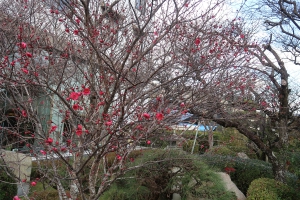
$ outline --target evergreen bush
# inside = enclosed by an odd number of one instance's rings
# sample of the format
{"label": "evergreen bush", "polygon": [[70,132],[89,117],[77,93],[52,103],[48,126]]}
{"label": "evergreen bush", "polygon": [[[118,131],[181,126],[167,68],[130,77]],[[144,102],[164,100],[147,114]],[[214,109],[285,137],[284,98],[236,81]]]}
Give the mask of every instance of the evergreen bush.
{"label": "evergreen bush", "polygon": [[52,191],[37,191],[32,194],[31,197],[32,198],[36,200],[50,200],[59,199],[58,191],[54,190]]}
{"label": "evergreen bush", "polygon": [[[183,144],[182,148],[183,146],[183,150],[187,152],[187,153],[191,153],[194,141],[195,140],[188,140]],[[199,154],[200,146],[198,143],[196,143],[193,151],[193,154]]]}
{"label": "evergreen bush", "polygon": [[[229,174],[232,180],[245,195],[248,189],[248,188],[253,180],[260,178],[268,178],[273,179],[274,177],[271,164],[264,161],[252,159],[243,159],[238,157],[224,156],[214,155],[216,156],[208,155],[201,155],[199,160],[203,160],[207,164],[217,170],[226,172],[225,168],[231,168],[236,169]],[[297,176],[291,173],[287,173],[287,183],[292,187],[298,187],[298,181]]]}
{"label": "evergreen bush", "polygon": [[300,194],[296,192],[296,190],[284,184],[273,179],[265,178],[260,178],[253,181],[252,181],[247,192],[247,200],[261,200],[259,199],[268,200],[280,200],[278,199],[293,200],[300,199]]}
{"label": "evergreen bush", "polygon": [[[142,167],[136,169],[117,179],[113,185],[103,195],[100,200],[110,199],[119,200],[142,200],[146,199],[151,200],[159,200],[172,199],[172,193],[179,193],[182,199],[212,199],[227,200],[236,199],[235,194],[226,190],[221,180],[220,176],[208,168],[208,166],[196,159],[196,157],[181,151],[171,150],[154,150],[145,152],[142,156],[136,159],[132,165],[141,164]],[[131,164],[127,166],[130,168]]]}
{"label": "evergreen bush", "polygon": [[230,156],[236,156],[237,154],[237,153],[229,149],[228,147],[224,146],[214,146],[214,147],[208,150],[207,153],[207,154],[214,155]]}

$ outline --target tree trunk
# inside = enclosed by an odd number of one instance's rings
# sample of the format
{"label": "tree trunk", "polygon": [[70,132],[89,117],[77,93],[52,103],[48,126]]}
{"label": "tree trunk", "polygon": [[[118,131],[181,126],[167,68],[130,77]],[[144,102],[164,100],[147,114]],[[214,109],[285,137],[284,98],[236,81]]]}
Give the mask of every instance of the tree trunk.
{"label": "tree trunk", "polygon": [[[240,133],[244,135],[249,139],[256,144],[259,149],[265,154],[266,154],[269,159],[269,161],[272,165],[272,168],[275,179],[282,182],[285,182],[285,159],[281,159],[280,157],[276,157],[271,148],[263,142],[259,136],[252,130],[236,121],[232,121],[224,119],[214,119],[215,122],[223,126],[224,127],[235,127]],[[277,147],[282,148],[286,146],[288,141],[287,136],[288,136],[287,131],[287,126],[284,120],[281,120],[279,124],[279,138],[280,140]]]}
{"label": "tree trunk", "polygon": [[279,159],[275,156],[273,152],[270,153],[272,154],[268,154],[268,156],[269,160],[272,165],[273,175],[274,173],[275,180],[285,183],[286,182],[285,171],[286,173],[285,167],[285,163],[284,161]]}
{"label": "tree trunk", "polygon": [[275,176],[275,180],[280,181],[284,183],[286,182],[285,171],[286,173],[285,168],[285,167],[284,163],[278,161],[272,164],[272,166],[273,172]]}

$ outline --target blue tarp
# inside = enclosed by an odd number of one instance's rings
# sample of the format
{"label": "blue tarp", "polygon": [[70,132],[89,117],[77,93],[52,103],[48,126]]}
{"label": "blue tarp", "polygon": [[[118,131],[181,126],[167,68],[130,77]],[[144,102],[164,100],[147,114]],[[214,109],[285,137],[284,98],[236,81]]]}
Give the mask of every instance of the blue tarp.
{"label": "blue tarp", "polygon": [[[188,122],[190,120],[187,120],[193,116],[194,115],[188,112],[186,113],[181,115],[177,122],[179,124],[176,126],[184,126],[184,128],[196,130],[198,129],[200,131],[207,131],[211,130],[215,131],[217,127],[218,126],[206,126],[202,125],[192,124]],[[178,113],[179,111],[177,110],[172,110],[170,114],[171,115],[179,114]]]}
{"label": "blue tarp", "polygon": [[195,129],[196,130],[198,126],[198,130],[201,131],[208,131],[212,129],[214,131],[216,130],[217,126],[210,126],[198,125],[187,123],[180,123],[177,125],[182,126],[186,126],[188,128],[190,127]]}

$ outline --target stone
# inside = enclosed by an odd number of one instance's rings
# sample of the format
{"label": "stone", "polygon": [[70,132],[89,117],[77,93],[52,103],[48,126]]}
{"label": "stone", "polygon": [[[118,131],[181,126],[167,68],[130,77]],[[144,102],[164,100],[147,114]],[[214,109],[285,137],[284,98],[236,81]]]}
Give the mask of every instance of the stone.
{"label": "stone", "polygon": [[234,192],[237,198],[237,200],[246,200],[246,197],[245,196],[237,187],[231,180],[230,176],[227,174],[223,172],[219,172],[216,174],[219,174],[224,183],[227,190],[230,191]]}
{"label": "stone", "polygon": [[17,192],[17,196],[21,197],[22,196],[28,195],[29,193],[30,187],[30,183],[26,182],[20,182],[18,185]]}
{"label": "stone", "polygon": [[181,168],[179,167],[172,167],[171,169],[171,173],[176,173],[180,172]]}
{"label": "stone", "polygon": [[172,200],[181,200],[181,198],[180,194],[176,193],[173,193],[172,198]]}
{"label": "stone", "polygon": [[191,188],[197,185],[197,181],[193,176],[188,185],[188,187],[190,187]]}
{"label": "stone", "polygon": [[240,158],[245,159],[249,159],[249,158],[245,153],[241,152],[240,152],[236,154],[238,155],[237,156]]}

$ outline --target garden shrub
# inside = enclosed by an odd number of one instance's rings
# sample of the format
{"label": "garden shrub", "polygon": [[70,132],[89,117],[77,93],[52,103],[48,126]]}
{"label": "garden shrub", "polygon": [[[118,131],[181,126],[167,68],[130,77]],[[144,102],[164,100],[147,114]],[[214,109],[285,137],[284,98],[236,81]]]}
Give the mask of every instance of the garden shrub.
{"label": "garden shrub", "polygon": [[[59,198],[59,196],[58,191],[46,183],[37,182],[36,186],[30,188],[29,196],[31,200],[58,200]],[[71,198],[70,191],[66,191],[66,194],[68,198]],[[79,197],[78,196],[77,200],[81,200],[83,198]]]}
{"label": "garden shrub", "polygon": [[[187,152],[187,153],[191,153],[194,141],[195,140],[188,140],[183,144],[182,148],[183,146],[183,150]],[[194,149],[193,154],[199,154],[200,145],[197,143],[196,142]]]}
{"label": "garden shrub", "polygon": [[58,191],[54,190],[52,191],[35,191],[30,197],[36,200],[50,200],[59,199]]}
{"label": "garden shrub", "polygon": [[[229,173],[232,180],[243,193],[246,194],[248,188],[253,180],[260,178],[269,178],[273,179],[274,177],[271,164],[260,160],[250,159],[243,159],[238,157],[224,156],[214,155],[216,156],[206,155],[200,155],[200,159],[210,166],[218,170],[222,171],[226,171],[225,168],[232,168],[236,170]],[[293,174],[287,172],[287,183],[292,187],[297,187],[298,183],[297,182],[297,177]]]}
{"label": "garden shrub", "polygon": [[280,199],[291,200],[300,199],[300,194],[297,193],[294,188],[292,188],[284,184],[273,179],[265,178],[260,178],[253,181],[252,181],[247,192],[247,199],[250,200],[258,200],[262,199],[267,200],[276,200]]}
{"label": "garden shrub", "polygon": [[290,172],[295,174],[299,177],[297,178],[300,178],[300,167],[299,169],[300,163],[300,152],[283,152],[280,156],[280,154],[277,156],[287,158],[286,166],[289,172],[290,170]]}
{"label": "garden shrub", "polygon": [[[185,152],[173,150],[159,150],[158,149],[144,152],[143,156],[136,159],[134,163],[130,163],[128,167],[138,164],[143,165],[143,167],[134,170],[117,179],[113,185],[106,191],[100,199],[103,200],[108,199],[121,200],[132,200],[130,199],[140,200],[149,199],[147,200],[171,199],[174,192],[179,193],[183,199],[203,198],[208,199],[230,200],[235,198],[235,194],[226,191],[220,177],[211,170],[202,162],[201,162],[191,155],[185,153]],[[171,169],[175,170],[171,174]]]}
{"label": "garden shrub", "polygon": [[[143,153],[148,151],[148,149],[143,149],[145,150],[135,150],[131,152],[130,153],[127,157],[128,161],[130,161],[130,159],[135,159],[140,156],[144,154]],[[116,153],[114,152],[110,152],[112,153],[108,153],[106,156],[107,164],[108,167],[111,167],[113,163],[116,158]]]}
{"label": "garden shrub", "polygon": [[[247,147],[248,141],[248,139],[243,135],[239,133],[236,129],[231,128],[227,128],[222,131],[214,131],[213,134],[214,142],[214,146],[219,145],[218,147],[222,147],[219,154],[217,149],[213,150],[216,151],[214,154],[236,156],[238,152],[243,152],[247,154],[249,158],[257,159],[257,156],[254,151],[250,149]],[[199,132],[196,145],[197,147],[197,151],[195,146],[194,153],[195,154],[202,154],[207,152],[211,152],[211,150],[209,150],[208,138],[207,133],[201,131],[201,135]],[[183,150],[189,153],[191,152],[192,147],[196,131],[185,131],[182,136],[187,139],[187,143],[183,145]],[[223,148],[224,145],[224,150]]]}
{"label": "garden shrub", "polygon": [[209,144],[208,141],[201,141],[197,144],[199,144],[199,154],[203,154],[207,152],[209,148]]}
{"label": "garden shrub", "polygon": [[[158,148],[162,148],[162,149],[167,147],[169,145],[168,141],[165,140],[161,138],[153,138],[152,144],[151,147]],[[148,144],[147,147],[149,146]]]}
{"label": "garden shrub", "polygon": [[[188,199],[186,200],[195,199],[208,199],[229,200],[236,199],[235,193],[231,192],[225,190],[224,184],[221,179],[219,175],[215,173],[202,163],[198,161],[193,161],[194,166],[198,166],[192,170],[186,173],[180,180],[182,182],[183,188],[181,192],[182,199]],[[191,184],[191,180],[195,180],[195,178],[198,182],[196,185],[192,187]]]}
{"label": "garden shrub", "polygon": [[[68,177],[68,172],[66,164],[60,159],[56,159],[54,160],[48,159],[50,160],[46,160],[36,161],[32,162],[31,180],[35,180],[38,179],[40,183],[41,182],[45,184],[49,185],[55,189],[56,189],[56,185],[53,185],[51,181],[47,178],[45,176],[46,173],[51,173],[52,169],[52,165],[56,165],[57,170],[58,169],[57,173],[58,172],[63,187],[69,189],[68,185],[69,187],[70,180],[69,180],[64,177]],[[72,158],[68,158],[66,159],[70,159]]]}
{"label": "garden shrub", "polygon": [[[45,191],[37,191],[33,192],[33,193],[30,197],[31,199],[38,200],[57,200],[59,199],[59,195],[57,190],[53,190],[47,191],[47,190]],[[71,198],[70,192],[68,191],[66,191],[66,194],[68,198]],[[79,197],[75,200],[80,200],[83,198]]]}
{"label": "garden shrub", "polygon": [[224,130],[222,131],[215,131],[214,134],[214,139],[217,135],[219,141],[219,145],[223,145],[227,147],[231,151],[237,153],[233,156],[235,156],[240,152],[244,152],[248,157],[253,159],[257,159],[257,156],[253,150],[249,148],[248,147],[249,140],[243,135],[233,128],[224,128]]}
{"label": "garden shrub", "polygon": [[236,156],[237,154],[237,153],[229,149],[228,147],[224,146],[214,146],[214,147],[208,150],[207,153],[207,154],[214,155],[230,156]]}
{"label": "garden shrub", "polygon": [[13,176],[12,172],[6,167],[3,166],[5,166],[3,162],[0,162],[0,199],[1,200],[13,199],[13,198],[17,193],[17,185],[15,179],[11,176]]}
{"label": "garden shrub", "polygon": [[[116,183],[111,186],[108,191],[105,192],[100,198],[100,200],[105,200],[109,199],[116,200],[134,200],[151,199],[151,194],[150,190],[147,187],[139,185],[135,180],[129,180],[125,181],[116,181]],[[126,184],[121,184],[124,183]]]}
{"label": "garden shrub", "polygon": [[[58,170],[58,173],[60,177],[61,182],[64,188],[68,190],[70,189],[69,187],[70,183],[70,179],[68,179],[69,176],[66,164],[61,160],[59,159],[55,159],[57,160],[48,160],[36,161],[32,162],[32,167],[31,180],[35,180],[38,179],[40,183],[49,186],[56,190],[56,185],[52,185],[54,184],[47,178],[45,178],[44,173],[51,173],[52,166],[51,165],[55,164]],[[90,167],[93,160],[90,160],[85,167],[81,172],[82,177],[84,177],[82,180],[82,184],[84,189],[83,193],[88,193],[88,183],[89,179],[88,175],[90,171]],[[141,155],[148,150],[135,150],[137,151],[132,151],[128,156],[128,163],[132,158],[133,160],[137,157]],[[107,164],[107,167],[110,167],[115,159],[117,155],[113,152],[112,152],[106,155]],[[73,158],[67,158],[72,163]],[[99,167],[103,168],[103,165]],[[104,170],[100,170],[101,172]]]}
{"label": "garden shrub", "polygon": [[43,177],[42,176],[42,175],[39,170],[39,166],[37,162],[33,161],[32,163],[31,178],[31,179],[35,179]]}

